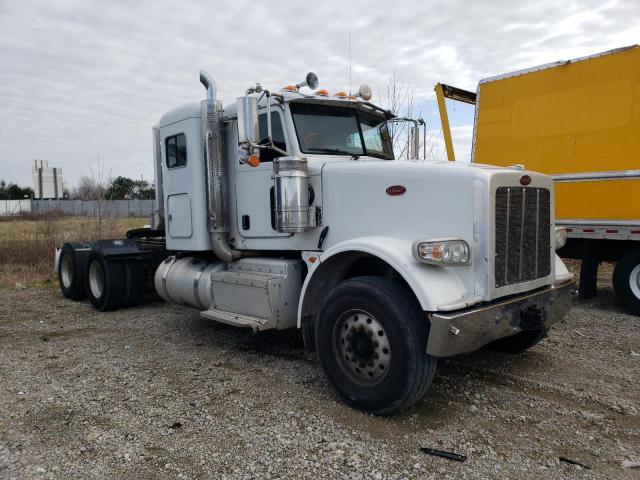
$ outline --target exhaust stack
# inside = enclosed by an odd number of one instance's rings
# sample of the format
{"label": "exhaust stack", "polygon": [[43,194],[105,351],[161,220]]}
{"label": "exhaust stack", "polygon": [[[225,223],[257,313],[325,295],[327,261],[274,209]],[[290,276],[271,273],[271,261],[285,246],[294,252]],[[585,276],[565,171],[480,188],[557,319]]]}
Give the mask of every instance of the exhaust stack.
{"label": "exhaust stack", "polygon": [[206,183],[207,203],[207,222],[214,254],[221,260],[228,263],[242,256],[242,252],[232,249],[228,242],[229,224],[228,189],[228,173],[224,158],[223,110],[218,95],[217,85],[215,81],[207,72],[200,70],[200,80],[207,90],[207,99],[201,102],[201,113],[203,148],[207,173]]}

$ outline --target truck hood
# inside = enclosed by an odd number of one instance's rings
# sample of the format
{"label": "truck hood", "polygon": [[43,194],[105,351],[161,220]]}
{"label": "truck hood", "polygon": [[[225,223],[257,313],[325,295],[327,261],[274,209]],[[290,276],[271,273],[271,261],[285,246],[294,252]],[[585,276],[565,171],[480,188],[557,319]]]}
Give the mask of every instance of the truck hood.
{"label": "truck hood", "polygon": [[381,161],[334,161],[324,163],[322,170],[322,225],[330,227],[324,245],[324,250],[355,237],[391,237],[404,240],[409,250],[414,241],[453,238],[465,240],[472,247],[472,265],[467,267],[452,267],[470,291],[488,299],[488,278],[479,279],[486,275],[487,266],[494,261],[493,231],[496,189],[501,186],[522,187],[520,180],[525,174],[531,178],[530,188],[541,187],[553,191],[553,180],[548,176],[515,168],[502,168],[485,165],[445,162]]}
{"label": "truck hood", "polygon": [[[450,237],[463,238],[471,245],[473,241],[474,213],[476,206],[490,189],[492,185],[519,185],[519,179],[526,174],[532,178],[532,186],[544,184],[546,188],[552,188],[551,177],[531,172],[525,172],[519,168],[504,168],[485,165],[451,162],[377,161],[328,161],[322,164],[323,223],[331,227],[331,244],[357,235],[391,235],[412,240]],[[403,188],[393,189],[404,193],[393,195],[386,191],[395,186]]]}

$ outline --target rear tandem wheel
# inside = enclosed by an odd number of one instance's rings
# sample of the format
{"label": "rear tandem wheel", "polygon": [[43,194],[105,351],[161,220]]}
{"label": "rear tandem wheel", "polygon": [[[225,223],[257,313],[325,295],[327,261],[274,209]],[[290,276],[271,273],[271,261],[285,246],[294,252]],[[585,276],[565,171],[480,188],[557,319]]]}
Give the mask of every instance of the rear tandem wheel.
{"label": "rear tandem wheel", "polygon": [[88,256],[85,273],[85,280],[87,295],[91,303],[97,310],[102,311],[114,310],[122,307],[125,301],[126,287],[127,289],[125,270],[123,261],[112,260],[105,257],[97,251],[91,251]]}

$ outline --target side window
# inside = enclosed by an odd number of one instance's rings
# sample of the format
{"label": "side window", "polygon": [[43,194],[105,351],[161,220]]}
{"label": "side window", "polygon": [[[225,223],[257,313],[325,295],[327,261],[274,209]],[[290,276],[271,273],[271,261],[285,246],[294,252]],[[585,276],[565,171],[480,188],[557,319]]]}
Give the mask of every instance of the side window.
{"label": "side window", "polygon": [[185,166],[187,162],[186,139],[185,134],[181,133],[170,137],[167,137],[165,141],[166,149],[166,162],[168,168],[176,168]]}
{"label": "side window", "polygon": [[[272,137],[275,146],[285,151],[287,150],[283,127],[280,115],[276,112],[271,112],[272,130]],[[259,121],[260,143],[266,143],[268,135],[267,120],[266,112],[259,115]],[[275,158],[282,156],[281,154],[270,149],[266,149],[260,151],[260,162],[271,162]]]}

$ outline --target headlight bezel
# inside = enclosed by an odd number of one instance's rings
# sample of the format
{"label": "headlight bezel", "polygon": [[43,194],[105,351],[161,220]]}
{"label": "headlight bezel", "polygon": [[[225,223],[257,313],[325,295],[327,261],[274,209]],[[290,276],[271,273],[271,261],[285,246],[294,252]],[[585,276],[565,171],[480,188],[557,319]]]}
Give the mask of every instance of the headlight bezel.
{"label": "headlight bezel", "polygon": [[567,231],[566,227],[560,226],[555,226],[554,235],[554,246],[556,251],[566,245],[567,237]]}
{"label": "headlight bezel", "polygon": [[[466,266],[471,265],[472,260],[471,247],[466,240],[459,238],[439,238],[437,239],[424,239],[416,240],[412,245],[412,254],[415,259],[420,262],[432,265],[443,266]],[[459,260],[442,258],[442,254],[445,245],[451,249],[458,245],[463,251],[463,257]],[[424,256],[420,252],[429,252],[430,250],[432,257]],[[440,251],[439,255],[433,257],[433,251]],[[438,256],[441,258],[436,258]]]}

